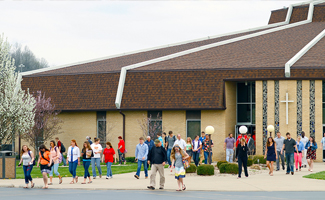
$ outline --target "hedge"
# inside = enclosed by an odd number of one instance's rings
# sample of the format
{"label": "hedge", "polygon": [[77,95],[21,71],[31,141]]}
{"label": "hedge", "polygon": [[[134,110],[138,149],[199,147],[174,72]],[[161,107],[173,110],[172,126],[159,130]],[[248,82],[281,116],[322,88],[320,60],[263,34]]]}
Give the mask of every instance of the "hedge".
{"label": "hedge", "polygon": [[218,169],[219,169],[221,164],[225,163],[229,163],[227,161],[223,160],[222,161],[218,161],[217,164]]}
{"label": "hedge", "polygon": [[214,167],[213,165],[205,164],[201,164],[203,165],[199,165],[197,168],[197,174],[200,175],[214,175]]}
{"label": "hedge", "polygon": [[197,169],[196,165],[191,163],[189,168],[186,169],[186,173],[195,173]]}
{"label": "hedge", "polygon": [[253,159],[250,159],[250,157],[247,161],[247,166],[252,166],[253,164]]}
{"label": "hedge", "polygon": [[129,162],[134,163],[135,161],[135,157],[127,157],[125,158],[126,162]]}
{"label": "hedge", "polygon": [[[256,155],[256,157],[255,155],[253,159],[254,163],[254,164],[266,164],[266,158],[265,160],[263,155]],[[259,163],[258,162],[259,159]]]}
{"label": "hedge", "polygon": [[234,163],[224,163],[222,164],[221,164],[219,169],[220,173],[238,174],[238,165]]}

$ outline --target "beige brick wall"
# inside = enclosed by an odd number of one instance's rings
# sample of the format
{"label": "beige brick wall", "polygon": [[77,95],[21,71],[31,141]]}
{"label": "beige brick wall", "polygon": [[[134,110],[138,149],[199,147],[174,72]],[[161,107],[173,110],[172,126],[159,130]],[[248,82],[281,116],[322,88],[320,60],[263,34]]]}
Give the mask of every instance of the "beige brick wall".
{"label": "beige brick wall", "polygon": [[225,82],[226,101],[225,119],[224,119],[226,123],[225,130],[224,139],[227,137],[229,133],[235,134],[236,117],[236,82]]}
{"label": "beige brick wall", "polygon": [[316,152],[316,161],[317,161],[321,162],[323,157],[322,147],[320,143],[321,140],[323,136],[322,111],[322,80],[316,80],[315,83],[315,139],[318,145],[318,148]]}
{"label": "beige brick wall", "polygon": [[223,149],[223,147],[225,136],[225,126],[226,128],[225,111],[223,110],[202,110],[201,113],[201,126],[203,131],[208,126],[213,126],[216,132],[212,135],[211,139],[212,139],[214,143],[213,152],[213,162],[220,160],[225,160],[225,153]]}
{"label": "beige brick wall", "polygon": [[256,81],[255,86],[256,94],[255,92],[256,104],[256,145],[256,154],[258,155],[262,155],[263,153],[263,85],[262,81]]}
{"label": "beige brick wall", "polygon": [[162,119],[163,131],[167,133],[172,130],[174,135],[181,134],[182,140],[183,138],[186,142],[186,111],[171,111],[165,110],[167,111],[162,111]]}
{"label": "beige brick wall", "polygon": [[118,136],[123,136],[123,116],[117,111],[107,111],[106,115],[107,127],[107,138],[106,136],[107,141],[111,142],[112,145],[115,151],[117,152],[118,145],[119,139],[118,141]]}

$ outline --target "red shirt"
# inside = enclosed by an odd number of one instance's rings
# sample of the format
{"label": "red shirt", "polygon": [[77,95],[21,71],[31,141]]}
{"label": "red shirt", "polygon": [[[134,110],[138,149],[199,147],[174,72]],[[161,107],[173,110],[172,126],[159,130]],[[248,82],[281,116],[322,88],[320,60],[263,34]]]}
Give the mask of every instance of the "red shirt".
{"label": "red shirt", "polygon": [[[124,153],[125,149],[125,144],[124,140],[120,140],[118,144],[118,148],[120,148],[120,152],[123,153]],[[122,148],[119,147],[123,146],[122,147]]]}
{"label": "red shirt", "polygon": [[109,162],[113,163],[114,159],[113,160],[113,156],[115,153],[114,149],[112,148],[109,149],[105,148],[103,152],[103,153],[105,156],[105,163]]}
{"label": "red shirt", "polygon": [[[241,137],[242,139],[242,134],[240,134],[237,139],[236,144],[236,148],[240,142]],[[247,135],[246,134],[244,137],[246,141],[247,144],[248,140]]]}
{"label": "red shirt", "polygon": [[[62,149],[61,145],[61,141],[59,140],[57,144],[57,147],[61,147]],[[62,153],[61,149],[60,152]]]}

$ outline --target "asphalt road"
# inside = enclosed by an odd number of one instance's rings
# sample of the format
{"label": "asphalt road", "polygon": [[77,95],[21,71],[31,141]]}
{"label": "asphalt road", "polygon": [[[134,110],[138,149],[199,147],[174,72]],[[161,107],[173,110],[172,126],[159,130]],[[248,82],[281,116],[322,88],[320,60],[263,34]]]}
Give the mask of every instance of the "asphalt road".
{"label": "asphalt road", "polygon": [[23,199],[42,200],[57,200],[61,198],[64,199],[81,199],[79,200],[88,199],[86,200],[95,199],[116,199],[120,200],[127,199],[138,200],[151,199],[158,200],[163,199],[174,200],[188,200],[209,199],[246,200],[258,200],[262,199],[264,200],[268,199],[273,200],[296,199],[324,199],[325,192],[214,192],[192,191],[177,192],[175,191],[165,191],[157,190],[153,191],[145,190],[140,191],[136,190],[78,190],[56,189],[47,189],[49,190],[38,189],[5,188],[0,188],[0,200],[19,200]]}

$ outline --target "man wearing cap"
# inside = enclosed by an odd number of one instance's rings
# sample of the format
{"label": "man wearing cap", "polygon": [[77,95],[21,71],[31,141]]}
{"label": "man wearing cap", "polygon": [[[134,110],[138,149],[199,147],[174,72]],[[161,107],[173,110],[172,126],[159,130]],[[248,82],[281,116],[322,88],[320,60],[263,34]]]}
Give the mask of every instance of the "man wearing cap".
{"label": "man wearing cap", "polygon": [[91,146],[93,142],[91,141],[91,137],[87,136],[86,139],[90,144]]}
{"label": "man wearing cap", "polygon": [[159,139],[157,139],[154,141],[155,145],[149,152],[148,157],[148,164],[152,163],[151,171],[150,182],[150,186],[147,186],[148,189],[155,190],[156,182],[156,177],[157,171],[159,172],[160,176],[160,185],[159,189],[164,189],[165,180],[164,173],[164,167],[165,163],[167,160],[167,155],[166,151],[164,147],[162,147],[162,144]]}
{"label": "man wearing cap", "polygon": [[142,137],[139,138],[139,143],[136,147],[135,153],[135,157],[138,163],[138,166],[136,174],[133,176],[137,179],[139,179],[140,174],[141,166],[143,163],[144,169],[145,177],[147,180],[148,176],[147,157],[148,155],[148,145],[144,143],[144,138]]}

